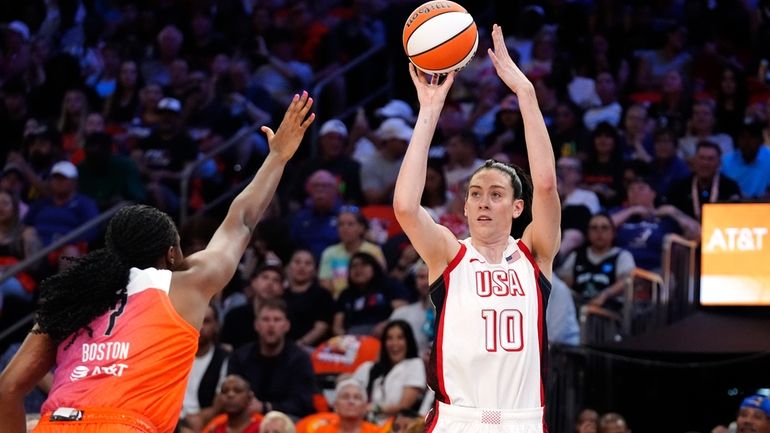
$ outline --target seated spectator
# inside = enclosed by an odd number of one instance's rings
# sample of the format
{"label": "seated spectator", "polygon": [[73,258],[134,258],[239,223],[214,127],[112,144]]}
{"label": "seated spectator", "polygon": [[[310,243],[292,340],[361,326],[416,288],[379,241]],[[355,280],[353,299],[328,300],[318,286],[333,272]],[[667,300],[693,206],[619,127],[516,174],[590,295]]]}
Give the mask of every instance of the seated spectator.
{"label": "seated spectator", "polygon": [[300,418],[313,412],[313,396],[315,392],[315,378],[309,354],[285,338],[290,328],[286,304],[282,299],[265,300],[257,309],[254,323],[258,336],[257,341],[249,343],[236,350],[231,357],[228,368],[229,374],[239,374],[248,380],[256,400],[250,405],[258,412],[265,413],[276,409],[293,417]]}
{"label": "seated spectator", "polygon": [[206,416],[202,414],[208,411],[214,413],[213,405],[217,390],[223,386],[227,369],[227,360],[230,353],[218,343],[219,323],[216,309],[209,305],[200,330],[198,342],[198,347],[191,371],[189,375],[182,408],[182,416],[194,430],[199,431]]}
{"label": "seated spectator", "polygon": [[692,114],[688,123],[689,127],[685,136],[679,139],[678,148],[678,155],[690,164],[695,154],[696,149],[698,142],[707,141],[717,144],[721,150],[721,154],[726,155],[732,152],[734,148],[733,141],[729,135],[715,132],[716,123],[715,110],[715,102],[708,99],[694,102],[692,109]]}
{"label": "seated spectator", "polygon": [[596,193],[604,207],[609,207],[617,204],[622,190],[622,179],[623,161],[618,132],[613,126],[603,121],[593,130],[591,144],[588,150],[588,157],[583,167],[583,178],[586,188]]}
{"label": "seated spectator", "polygon": [[[25,224],[35,228],[44,246],[51,244],[58,238],[66,235],[98,215],[98,209],[94,201],[78,192],[77,188],[78,170],[70,161],[61,161],[52,166],[50,184],[51,196],[37,200],[31,206],[25,218]],[[84,242],[91,242],[97,235],[97,228],[93,228],[74,240],[73,243]]]}
{"label": "seated spectator", "polygon": [[382,269],[386,266],[385,259],[382,250],[379,246],[364,239],[369,224],[357,206],[342,206],[337,216],[337,229],[340,242],[326,248],[321,255],[319,275],[321,285],[330,291],[335,298],[347,287],[348,269],[351,255],[357,252],[364,252],[376,258]]}
{"label": "seated spectator", "polygon": [[272,299],[282,298],[284,291],[283,282],[284,278],[283,269],[279,264],[264,264],[256,270],[249,283],[242,293],[236,293],[227,298],[225,302],[225,313],[222,331],[222,342],[237,348],[248,342],[253,341],[256,337],[254,326],[255,312],[260,305]]}
{"label": "seated spectator", "polygon": [[667,201],[691,217],[700,220],[701,211],[703,203],[711,203],[736,200],[740,199],[741,193],[739,185],[732,179],[720,173],[721,157],[721,149],[714,143],[706,141],[699,143],[692,162],[693,174],[673,184]]}
{"label": "seated spectator", "polygon": [[138,148],[133,151],[132,155],[147,183],[147,189],[150,194],[151,202],[164,211],[173,214],[179,210],[179,187],[181,176],[186,166],[196,161],[198,154],[198,146],[184,129],[181,124],[180,115],[182,107],[178,100],[171,98],[163,98],[158,102],[157,109],[160,115],[160,119],[156,129],[145,139],[140,142]]}
{"label": "seated spectator", "polygon": [[741,195],[745,198],[767,198],[770,194],[770,147],[762,145],[763,136],[761,124],[753,123],[742,126],[739,130],[737,141],[737,149],[729,154],[723,155],[722,165],[724,174],[737,182],[741,189]]}
{"label": "seated spectator", "polygon": [[556,108],[551,134],[551,140],[556,158],[574,156],[579,157],[585,154],[590,137],[582,122],[580,109],[573,101],[561,101]]}
{"label": "seated spectator", "polygon": [[560,157],[557,162],[557,176],[559,193],[561,198],[562,207],[571,206],[584,206],[589,210],[591,214],[596,214],[602,209],[598,197],[594,192],[580,187],[583,180],[582,162],[576,157]]}
{"label": "seated spectator", "polygon": [[433,331],[434,333],[435,310],[429,296],[430,288],[427,265],[420,259],[413,267],[411,271],[414,275],[415,285],[419,297],[416,302],[394,309],[389,319],[390,321],[401,320],[406,321],[411,327],[416,342],[419,356],[423,354],[430,349],[430,345],[434,338]]}
{"label": "seated spectator", "polygon": [[315,430],[315,433],[380,433],[380,427],[365,420],[369,410],[366,390],[360,382],[354,379],[347,379],[338,383],[335,389],[335,394],[334,409],[339,418],[331,423],[322,426]]}
{"label": "seated spectator", "polygon": [[379,336],[388,318],[394,309],[407,304],[407,294],[403,287],[396,281],[386,276],[378,261],[372,255],[362,252],[357,252],[350,258],[348,274],[348,287],[342,292],[337,300],[333,328],[334,335],[352,334],[357,335],[372,335]]}
{"label": "seated spectator", "polygon": [[736,420],[730,424],[729,428],[722,425],[720,425],[712,429],[711,433],[726,433],[735,431],[742,432],[770,432],[770,398],[762,395],[754,395],[745,398],[740,404]]}
{"label": "seated spectator", "polygon": [[653,138],[650,129],[651,122],[648,115],[648,109],[645,105],[639,104],[633,104],[626,109],[623,125],[623,154],[624,160],[633,160],[648,163],[652,160],[652,156]]}
{"label": "seated spectator", "polygon": [[[21,262],[26,258],[36,253],[42,247],[36,231],[33,227],[28,227],[23,224],[19,214],[19,200],[8,191],[0,190],[0,274],[4,273],[6,269]],[[32,266],[28,271],[20,272],[0,282],[0,313],[7,298],[15,298],[23,302],[32,302],[37,285],[36,279],[29,271],[34,271],[36,267]]]}
{"label": "seated spectator", "polygon": [[309,177],[306,184],[309,198],[307,203],[293,215],[290,227],[291,238],[295,245],[308,249],[313,252],[314,257],[319,258],[325,249],[339,241],[337,226],[337,210],[340,199],[337,179],[329,172],[325,170],[318,170]]}
{"label": "seated spectator", "polygon": [[287,337],[302,347],[311,348],[323,341],[330,333],[334,312],[334,303],[330,292],[317,283],[316,262],[310,250],[298,249],[293,254],[287,266],[287,286],[283,296],[287,304],[291,328]]}
{"label": "seated spectator", "polygon": [[141,66],[141,72],[145,82],[152,82],[157,83],[162,86],[166,86],[170,84],[171,78],[170,68],[172,63],[180,56],[184,40],[184,35],[178,28],[172,25],[167,25],[157,35],[157,59],[145,60]]}
{"label": "seated spectator", "polygon": [[546,311],[546,325],[549,344],[559,344],[571,346],[576,346],[580,344],[580,326],[578,322],[578,316],[572,292],[568,286],[556,275],[552,275],[551,281],[552,285],[548,302],[548,307]]}
{"label": "seated spectator", "polygon": [[421,416],[416,412],[412,410],[405,410],[400,411],[394,416],[389,433],[415,433],[424,431],[425,424]]}
{"label": "seated spectator", "polygon": [[360,365],[353,374],[353,378],[365,385],[369,400],[370,411],[377,423],[382,424],[390,417],[396,415],[399,411],[418,407],[426,388],[426,379],[425,366],[417,351],[417,346],[410,325],[402,320],[395,320],[387,323],[382,334],[380,354],[379,359],[375,362],[368,361]]}
{"label": "seated spectator", "polygon": [[666,235],[673,233],[680,234],[689,239],[698,239],[700,235],[700,224],[680,210],[671,205],[655,206],[656,194],[648,181],[642,178],[635,178],[627,187],[627,201],[625,206],[611,215],[613,223],[617,229],[617,245],[630,251],[638,267],[652,271],[660,271],[661,265],[663,243]]}
{"label": "seated spectator", "polygon": [[411,127],[403,120],[399,118],[389,118],[382,123],[375,133],[380,142],[379,150],[369,159],[362,163],[361,172],[361,187],[367,204],[377,204],[390,203],[396,178],[413,131]]}
{"label": "seated spectator", "polygon": [[588,243],[570,254],[557,270],[557,274],[576,294],[579,305],[588,304],[600,306],[619,312],[622,308],[622,298],[625,280],[636,266],[634,259],[630,252],[613,245],[616,230],[611,217],[605,214],[597,214],[592,217],[588,226]]}
{"label": "seated spectator", "polygon": [[139,105],[139,91],[142,87],[142,82],[139,80],[138,67],[136,62],[132,60],[124,60],[121,65],[119,74],[115,90],[105,101],[103,113],[108,122],[123,124],[129,123],[135,118],[138,113]]}
{"label": "seated spectator", "polygon": [[598,429],[598,423],[599,415],[595,410],[591,409],[582,409],[578,414],[575,424],[575,433],[597,433]]}
{"label": "seated spectator", "polygon": [[293,36],[288,30],[276,30],[272,35],[267,44],[261,44],[259,48],[259,55],[267,62],[257,68],[254,74],[254,80],[260,83],[268,91],[276,106],[285,106],[289,104],[293,95],[303,89],[307,89],[312,82],[314,73],[310,65],[298,60],[294,49]]}
{"label": "seated spectator", "polygon": [[687,50],[687,29],[683,24],[672,23],[665,31],[665,42],[661,48],[644,54],[639,62],[637,74],[637,88],[644,90],[651,90],[660,88],[663,84],[660,83],[665,81],[665,76],[670,72],[675,71],[683,75],[690,69],[691,57]]}
{"label": "seated spectator", "polygon": [[121,201],[126,200],[141,203],[146,202],[147,194],[138,169],[134,161],[126,157],[112,154],[113,143],[112,139],[107,133],[99,132],[87,135],[85,143],[85,159],[78,166],[79,177],[78,186],[80,191],[94,200],[100,209],[104,210]]}
{"label": "seated spectator", "polygon": [[279,411],[271,411],[266,414],[262,420],[260,427],[259,433],[296,433],[295,426],[292,420],[285,414]]}
{"label": "seated spectator", "polygon": [[251,412],[254,394],[249,388],[249,383],[239,375],[232,374],[225,377],[219,392],[216,397],[216,413],[222,413],[224,416],[217,416],[203,428],[202,433],[259,433],[263,418],[261,414]]}
{"label": "seated spectator", "polygon": [[87,115],[89,112],[88,104],[85,93],[81,90],[76,88],[67,90],[62,101],[61,108],[57,125],[57,129],[61,135],[62,149],[67,160],[77,151],[80,144]]}
{"label": "seated spectator", "polygon": [[[519,152],[523,148],[524,138],[523,122],[519,108],[517,96],[512,94],[507,96],[499,103],[494,117],[493,130],[485,137],[484,146],[483,158],[493,158],[500,153],[504,153],[508,155],[512,155]],[[493,92],[495,96],[499,93]]]}
{"label": "seated spectator", "polygon": [[472,133],[467,132],[463,132],[453,136],[448,141],[446,147],[447,161],[444,167],[444,174],[449,190],[456,194],[461,194],[464,192],[459,188],[465,180],[469,178],[474,171],[485,162],[477,156],[479,152],[478,145],[478,141]]}
{"label": "seated spectator", "polygon": [[426,179],[421,202],[421,206],[426,210],[437,223],[446,212],[448,206],[455,195],[449,191],[443,169],[443,164],[437,159],[429,159],[426,169]]}
{"label": "seated spectator", "polygon": [[651,173],[650,171],[651,180],[654,182],[653,187],[661,197],[668,197],[672,186],[683,179],[688,178],[690,171],[684,160],[677,155],[676,148],[676,138],[674,132],[667,128],[661,128],[655,131],[653,138],[653,158],[650,164]]}
{"label": "seated spectator", "polygon": [[596,77],[596,94],[598,95],[600,102],[598,106],[589,108],[585,111],[583,118],[584,125],[589,131],[593,131],[600,123],[607,123],[614,127],[619,127],[622,113],[622,107],[618,101],[618,98],[615,77],[609,72],[604,72],[599,72]]}
{"label": "seated spectator", "polygon": [[598,424],[599,428],[598,433],[632,433],[625,420],[620,414],[611,412],[602,415],[599,419]]}
{"label": "seated spectator", "polygon": [[0,190],[7,191],[14,197],[17,199],[19,207],[19,217],[23,220],[29,208],[28,204],[21,199],[26,196],[25,191],[27,185],[20,167],[14,163],[7,163],[0,174]]}
{"label": "seated spectator", "polygon": [[333,174],[338,180],[343,200],[347,203],[363,205],[363,194],[361,190],[361,183],[360,164],[346,153],[348,136],[348,130],[344,123],[337,119],[330,119],[320,127],[318,142],[318,155],[307,160],[298,168],[296,177],[294,181],[294,196],[302,202],[308,194],[305,188],[306,182],[309,175],[319,170],[326,170]]}
{"label": "seated spectator", "polygon": [[23,153],[10,152],[6,161],[15,165],[23,175],[25,181],[28,186],[25,196],[19,198],[27,203],[50,194],[50,184],[46,181],[50,176],[53,165],[61,159],[62,154],[60,137],[56,130],[49,126],[39,123],[33,119],[29,119],[25,128],[25,147]]}

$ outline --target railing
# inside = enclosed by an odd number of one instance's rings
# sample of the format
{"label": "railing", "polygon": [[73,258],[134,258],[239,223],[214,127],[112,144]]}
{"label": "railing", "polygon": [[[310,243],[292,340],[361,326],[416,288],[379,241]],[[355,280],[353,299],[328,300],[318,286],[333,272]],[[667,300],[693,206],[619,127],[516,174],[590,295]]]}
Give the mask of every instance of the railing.
{"label": "railing", "polygon": [[[68,244],[85,233],[102,224],[114,215],[118,210],[131,203],[127,202],[121,202],[75,229],[24,260],[6,269],[0,276],[0,283],[20,272],[24,271],[39,261],[45,259],[52,252]],[[0,332],[0,343],[18,330],[30,323],[33,319],[33,315],[29,314],[18,321],[14,324]]]}
{"label": "railing", "polygon": [[617,313],[595,305],[584,305],[580,307],[579,321],[580,325],[581,344],[588,345],[613,341],[617,341],[622,338],[623,326],[623,317]]}
{"label": "railing", "polygon": [[666,322],[670,323],[680,319],[693,311],[696,305],[695,283],[696,269],[696,250],[699,244],[675,234],[670,234],[664,239],[663,258],[663,277],[666,297],[663,301]]}
{"label": "railing", "polygon": [[[323,93],[327,86],[342,77],[347,75],[365,64],[379,54],[385,54],[386,44],[379,44],[371,48],[358,57],[343,66],[332,74],[318,81],[313,88],[312,93],[315,107],[320,107],[323,100]],[[334,118],[345,119],[351,117],[359,107],[364,106],[377,98],[387,94],[391,91],[392,81],[390,76],[391,72],[389,67],[385,74],[386,79],[381,86],[373,86],[368,92],[367,96],[358,101],[352,103],[348,103],[348,108],[340,113],[330,113]],[[321,123],[318,118],[311,127],[311,131],[310,138],[312,143],[316,143],[318,138]],[[314,145],[312,151],[314,156],[316,149]]]}
{"label": "railing", "polygon": [[193,177],[197,171],[204,163],[236,145],[240,144],[258,129],[261,125],[256,124],[242,128],[229,139],[214,149],[208,152],[196,161],[186,166],[180,176],[180,202],[179,219],[180,227],[187,220],[189,211],[189,204],[190,186]]}
{"label": "railing", "polygon": [[638,335],[662,325],[661,299],[667,299],[668,295],[665,292],[665,288],[662,277],[656,273],[639,268],[635,268],[627,281],[625,296],[626,297],[623,310],[623,331],[625,336]]}

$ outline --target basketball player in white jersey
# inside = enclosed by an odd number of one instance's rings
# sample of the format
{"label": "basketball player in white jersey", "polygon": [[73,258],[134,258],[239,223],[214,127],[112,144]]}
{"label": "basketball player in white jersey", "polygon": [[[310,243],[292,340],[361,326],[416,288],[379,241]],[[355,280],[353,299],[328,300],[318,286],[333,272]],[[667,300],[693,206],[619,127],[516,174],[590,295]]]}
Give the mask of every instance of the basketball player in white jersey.
{"label": "basketball player in white jersey", "polygon": [[[529,203],[526,175],[513,167],[496,161],[487,161],[470,179],[464,207],[470,230],[469,239],[458,241],[446,227],[436,224],[420,205],[425,179],[429,145],[447,94],[454,79],[451,72],[440,85],[434,76],[430,83],[410,64],[410,71],[420,103],[418,120],[395,187],[394,208],[398,220],[416,249],[428,266],[432,300],[437,309],[435,342],[427,381],[436,394],[436,403],[428,417],[426,431],[430,433],[519,433],[547,431],[544,418],[544,376],[547,348],[545,309],[549,294],[553,259],[559,247],[560,204],[557,192],[553,151],[532,84],[509,57],[500,26],[494,25],[492,33],[494,49],[488,52],[500,78],[518,97],[525,128],[525,137],[532,179],[532,199]],[[513,221],[531,209],[532,220],[517,241],[510,236]]]}

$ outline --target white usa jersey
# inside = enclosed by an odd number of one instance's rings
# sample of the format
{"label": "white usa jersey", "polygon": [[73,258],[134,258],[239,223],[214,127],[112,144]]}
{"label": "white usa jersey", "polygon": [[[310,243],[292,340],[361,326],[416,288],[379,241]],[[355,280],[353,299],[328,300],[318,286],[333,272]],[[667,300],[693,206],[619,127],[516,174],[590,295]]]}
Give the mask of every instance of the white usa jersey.
{"label": "white usa jersey", "polygon": [[544,387],[547,356],[547,341],[545,321],[545,310],[550,291],[550,283],[540,271],[529,251],[522,241],[509,237],[508,245],[500,263],[489,263],[471,244],[470,239],[460,241],[460,250],[439,279],[431,285],[431,299],[436,307],[435,337],[428,374],[428,385],[435,391],[437,400],[447,404],[465,407],[510,410],[540,408],[545,405]]}

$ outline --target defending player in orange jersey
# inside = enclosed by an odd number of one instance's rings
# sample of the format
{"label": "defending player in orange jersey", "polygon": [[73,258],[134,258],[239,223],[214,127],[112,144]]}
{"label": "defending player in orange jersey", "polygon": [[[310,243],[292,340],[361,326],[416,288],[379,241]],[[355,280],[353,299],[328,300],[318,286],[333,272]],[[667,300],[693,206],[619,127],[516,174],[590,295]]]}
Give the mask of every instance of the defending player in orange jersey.
{"label": "defending player in orange jersey", "polygon": [[186,258],[181,255],[179,236],[173,222],[166,214],[147,206],[131,206],[121,209],[110,221],[106,234],[106,247],[92,252],[62,273],[42,282],[41,303],[34,328],[0,378],[0,433],[25,433],[23,398],[46,372],[56,365],[53,387],[43,407],[41,422],[34,431],[39,433],[60,432],[169,433],[173,431],[180,411],[188,375],[196,350],[198,333],[210,300],[232,277],[257,223],[272,197],[288,160],[293,156],[314,116],[310,111],[313,100],[305,92],[294,97],[277,132],[263,126],[271,150],[254,179],[233,201],[225,218],[205,249]]}

